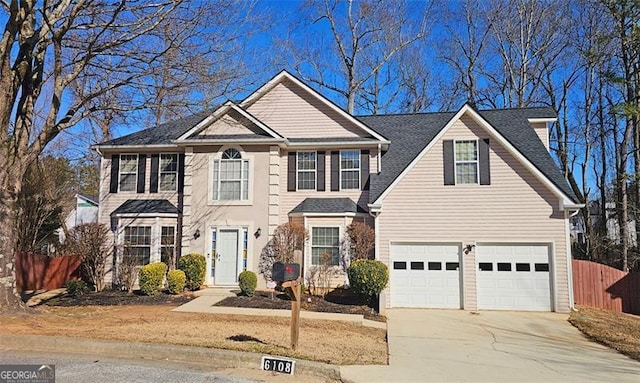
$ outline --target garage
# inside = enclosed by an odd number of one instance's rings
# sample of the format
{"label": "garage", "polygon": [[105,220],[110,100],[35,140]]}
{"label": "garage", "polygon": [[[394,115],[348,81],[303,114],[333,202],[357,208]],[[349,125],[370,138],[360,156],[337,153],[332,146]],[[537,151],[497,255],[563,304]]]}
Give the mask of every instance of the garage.
{"label": "garage", "polygon": [[552,302],[550,258],[550,247],[545,244],[486,244],[476,246],[477,278],[477,296],[479,309],[504,310],[546,311],[552,311]]}
{"label": "garage", "polygon": [[391,244],[390,251],[391,260],[390,265],[391,307],[426,308],[454,308],[459,309],[461,305],[460,296],[460,246],[456,244]]}

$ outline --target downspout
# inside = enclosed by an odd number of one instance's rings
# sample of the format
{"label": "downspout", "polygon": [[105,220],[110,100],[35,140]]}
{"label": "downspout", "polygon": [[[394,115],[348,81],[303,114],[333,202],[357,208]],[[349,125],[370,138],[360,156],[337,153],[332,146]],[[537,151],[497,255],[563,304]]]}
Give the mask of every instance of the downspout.
{"label": "downspout", "polygon": [[567,270],[569,282],[568,290],[569,294],[569,310],[575,310],[574,293],[573,280],[572,259],[573,259],[571,250],[570,233],[570,218],[574,217],[578,214],[580,210],[577,210],[571,214],[568,214],[568,211],[565,211],[565,236],[567,256]]}
{"label": "downspout", "polygon": [[377,147],[377,173],[380,174],[381,172],[381,144],[378,144]]}

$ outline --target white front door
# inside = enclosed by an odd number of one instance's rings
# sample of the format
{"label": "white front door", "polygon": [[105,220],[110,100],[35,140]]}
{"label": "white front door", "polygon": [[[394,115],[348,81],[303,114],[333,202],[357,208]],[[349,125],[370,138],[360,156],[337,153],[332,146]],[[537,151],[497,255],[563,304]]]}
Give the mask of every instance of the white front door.
{"label": "white front door", "polygon": [[461,308],[460,293],[460,246],[456,244],[394,244],[390,246],[391,264],[390,280],[391,300],[391,307],[442,308]]}
{"label": "white front door", "polygon": [[493,244],[476,246],[477,270],[477,296],[479,309],[507,310],[551,311],[552,307],[550,268],[550,250],[548,245],[528,244]]}
{"label": "white front door", "polygon": [[238,250],[239,231],[236,229],[227,230],[223,229],[219,229],[217,233],[217,239],[215,255],[216,256],[214,281],[216,285],[233,285],[237,284]]}

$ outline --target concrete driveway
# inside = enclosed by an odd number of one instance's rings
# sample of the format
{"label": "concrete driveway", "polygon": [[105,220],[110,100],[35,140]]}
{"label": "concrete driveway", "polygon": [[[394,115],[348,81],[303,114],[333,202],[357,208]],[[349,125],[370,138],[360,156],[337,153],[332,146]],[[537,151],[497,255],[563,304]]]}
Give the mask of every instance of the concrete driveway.
{"label": "concrete driveway", "polygon": [[483,311],[478,314],[459,310],[426,310],[394,309],[388,311],[389,366],[345,366],[340,369],[344,381],[359,382],[517,382],[618,382],[627,381],[640,382],[640,363],[587,339],[576,329],[568,323],[566,314]]}

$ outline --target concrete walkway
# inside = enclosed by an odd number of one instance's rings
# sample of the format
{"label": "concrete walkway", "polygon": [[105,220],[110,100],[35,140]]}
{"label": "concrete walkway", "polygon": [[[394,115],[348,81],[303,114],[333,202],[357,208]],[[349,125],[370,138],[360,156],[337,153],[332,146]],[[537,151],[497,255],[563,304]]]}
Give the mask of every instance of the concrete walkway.
{"label": "concrete walkway", "polygon": [[500,312],[483,311],[479,314],[458,310],[407,310],[393,309],[387,311],[388,318],[389,366],[342,366],[340,370],[343,381],[348,382],[611,382],[640,382],[640,363],[587,339],[576,329],[567,322],[567,315],[548,313]]}
{"label": "concrete walkway", "polygon": [[[205,289],[197,292],[198,298],[195,299],[172,310],[172,311],[183,312],[210,313],[214,314],[237,315],[263,316],[280,317],[291,317],[291,311],[279,309],[261,309],[230,307],[216,306],[214,305],[229,296],[235,296],[236,294],[229,290],[221,289]],[[326,313],[307,311],[302,310],[299,316],[304,319],[321,320],[332,320],[348,322],[369,327],[386,329],[386,323],[373,321],[365,319],[362,315],[331,313]]]}

